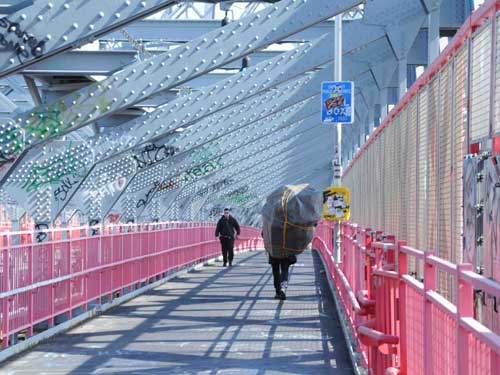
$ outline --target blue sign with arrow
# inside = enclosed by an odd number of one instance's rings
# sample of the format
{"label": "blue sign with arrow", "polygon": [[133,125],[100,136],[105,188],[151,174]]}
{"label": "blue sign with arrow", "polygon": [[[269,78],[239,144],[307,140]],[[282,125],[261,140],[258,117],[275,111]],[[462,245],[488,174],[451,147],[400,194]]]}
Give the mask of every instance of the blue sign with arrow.
{"label": "blue sign with arrow", "polygon": [[354,83],[346,81],[342,82],[329,81],[322,83],[322,93],[321,97],[322,101],[322,123],[347,123],[352,124],[354,120]]}

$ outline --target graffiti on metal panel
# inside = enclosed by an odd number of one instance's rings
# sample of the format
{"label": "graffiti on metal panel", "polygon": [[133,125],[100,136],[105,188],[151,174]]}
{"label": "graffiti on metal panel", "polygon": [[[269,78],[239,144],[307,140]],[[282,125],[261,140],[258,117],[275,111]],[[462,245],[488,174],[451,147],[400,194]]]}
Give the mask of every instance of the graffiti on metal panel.
{"label": "graffiti on metal panel", "polygon": [[[41,56],[44,52],[46,41],[37,39],[33,34],[29,33],[22,29],[19,23],[11,21],[6,17],[0,18],[0,29],[6,30],[6,32],[0,32],[0,45],[5,50],[14,50],[16,53],[20,63],[24,60]],[[9,38],[10,35],[14,38]]]}
{"label": "graffiti on metal panel", "polygon": [[47,229],[48,230],[49,229],[49,225],[45,223],[38,223],[35,225],[36,241],[39,242],[44,242],[48,237]]}
{"label": "graffiti on metal panel", "polygon": [[147,206],[151,201],[154,195],[154,193],[160,185],[161,184],[159,181],[155,181],[153,185],[154,186],[149,189],[144,198],[142,198],[137,202],[136,207],[137,209]]}
{"label": "graffiti on metal panel", "polygon": [[74,186],[80,182],[80,179],[77,179],[73,177],[64,177],[61,184],[54,192],[54,199],[57,200],[61,201],[65,201],[68,195],[68,194]]}
{"label": "graffiti on metal panel", "polygon": [[65,152],[57,156],[47,164],[40,166],[37,165],[33,166],[22,187],[27,193],[41,188],[48,185],[62,185],[67,186],[68,182],[67,178],[70,178],[72,185],[76,184],[83,176],[86,172],[86,170],[82,164],[81,160],[77,159],[75,155],[71,151],[72,144],[71,141]]}
{"label": "graffiti on metal panel", "polygon": [[22,129],[17,126],[13,126],[7,125],[7,127],[0,130],[0,143],[3,147],[2,146],[3,150],[0,151],[0,167],[15,160],[15,156],[22,152],[24,145],[24,133]]}
{"label": "graffiti on metal panel", "polygon": [[83,193],[90,199],[95,199],[99,197],[104,197],[109,195],[111,196],[121,191],[126,187],[127,181],[127,177],[120,177],[120,178],[107,184],[102,186],[99,188],[92,190],[87,190]]}
{"label": "graffiti on metal panel", "polygon": [[224,166],[222,162],[222,156],[214,160],[207,161],[199,166],[190,169],[185,172],[183,178],[183,182],[190,182],[195,180],[223,167]]}
{"label": "graffiti on metal panel", "polygon": [[[45,140],[60,135],[67,130],[83,121],[82,117],[85,114],[93,116],[96,112],[100,114],[108,111],[114,99],[117,100],[120,96],[118,92],[112,92],[108,87],[99,84],[88,87],[87,94],[78,93],[74,96],[59,99],[53,104],[40,107],[30,114],[23,128],[25,136],[28,140],[32,139]],[[7,137],[3,132],[1,133],[0,144],[5,148],[12,143],[18,144],[15,149],[9,148],[9,152],[3,162],[16,156],[24,149],[24,139],[22,131],[16,129],[17,133]],[[97,90],[102,90],[98,95],[94,95]],[[0,158],[0,166],[2,163],[2,158]]]}
{"label": "graffiti on metal panel", "polygon": [[172,179],[168,179],[170,180],[163,181],[158,189],[159,192],[162,193],[173,189],[179,187],[179,182]]}
{"label": "graffiti on metal panel", "polygon": [[139,170],[156,164],[163,161],[172,156],[180,150],[176,147],[163,145],[159,146],[153,143],[154,144],[147,145],[142,151],[135,155],[133,157],[137,164],[137,167]]}
{"label": "graffiti on metal panel", "polygon": [[90,235],[93,236],[98,234],[99,230],[100,229],[92,228],[92,227],[96,226],[101,222],[97,219],[93,219],[89,221],[89,227],[91,227],[90,231]]}
{"label": "graffiti on metal panel", "polygon": [[215,193],[230,185],[234,184],[234,180],[232,179],[225,178],[225,179],[214,184],[210,186],[208,186],[201,190],[196,193],[195,198],[200,198],[212,193]]}
{"label": "graffiti on metal panel", "polygon": [[[109,90],[108,86],[96,85],[91,85],[87,90],[87,94],[79,93],[72,97],[69,106],[67,102],[68,98],[62,98],[56,101],[54,104],[45,106],[38,110],[32,112],[25,128],[27,137],[30,137],[42,140],[59,135],[64,131],[72,127],[77,122],[82,122],[83,112],[97,113],[100,114],[107,112],[108,108],[112,103],[112,99],[107,97]],[[95,91],[101,89],[99,94],[95,96]]]}
{"label": "graffiti on metal panel", "polygon": [[225,196],[219,197],[216,202],[222,203],[245,204],[256,198],[256,194],[248,194],[249,189],[250,190],[248,186],[243,187],[235,190],[231,192]]}

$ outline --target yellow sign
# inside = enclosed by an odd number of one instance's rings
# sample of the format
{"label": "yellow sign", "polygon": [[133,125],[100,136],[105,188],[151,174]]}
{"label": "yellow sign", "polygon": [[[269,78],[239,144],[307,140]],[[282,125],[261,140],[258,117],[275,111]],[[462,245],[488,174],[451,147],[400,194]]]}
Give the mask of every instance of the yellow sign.
{"label": "yellow sign", "polygon": [[323,211],[323,218],[330,220],[339,221],[349,220],[350,216],[350,192],[348,188],[336,186],[333,186],[326,189],[323,193],[324,198]]}

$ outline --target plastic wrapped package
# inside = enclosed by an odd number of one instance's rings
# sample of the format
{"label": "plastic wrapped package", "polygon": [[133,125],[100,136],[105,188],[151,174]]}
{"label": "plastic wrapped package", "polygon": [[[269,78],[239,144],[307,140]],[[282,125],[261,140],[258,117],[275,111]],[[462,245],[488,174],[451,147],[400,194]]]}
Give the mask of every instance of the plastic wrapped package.
{"label": "plastic wrapped package", "polygon": [[314,230],[322,215],[323,195],[309,186],[307,183],[302,185],[286,185],[277,189],[268,196],[265,204],[262,209],[263,231],[264,244],[267,252],[274,258],[282,259],[294,254],[296,255],[302,253],[312,241]]}

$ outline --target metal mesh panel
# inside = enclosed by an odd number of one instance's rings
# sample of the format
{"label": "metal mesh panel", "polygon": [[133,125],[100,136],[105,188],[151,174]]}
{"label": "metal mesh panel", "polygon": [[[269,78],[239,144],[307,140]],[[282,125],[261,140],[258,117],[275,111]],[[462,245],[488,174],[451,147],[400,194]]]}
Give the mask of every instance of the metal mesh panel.
{"label": "metal mesh panel", "polygon": [[428,174],[427,179],[427,190],[428,194],[427,198],[427,245],[426,249],[435,250],[437,246],[437,223],[436,196],[437,186],[436,181],[438,160],[439,160],[437,145],[437,132],[439,120],[439,116],[438,109],[440,104],[438,95],[439,87],[439,79],[435,78],[429,85],[428,96],[428,116],[427,127],[428,131],[427,138],[428,143],[427,152],[427,170]]}
{"label": "metal mesh panel", "polygon": [[410,182],[408,166],[409,152],[408,146],[409,140],[409,127],[410,125],[408,120],[409,112],[408,107],[402,112],[401,121],[398,128],[399,130],[399,138],[400,146],[398,153],[400,158],[399,163],[399,172],[400,182],[399,184],[400,188],[398,200],[400,205],[399,210],[399,233],[398,237],[402,239],[408,239],[408,230],[409,212],[408,212],[410,196],[408,190]]}
{"label": "metal mesh panel", "polygon": [[437,254],[444,259],[451,260],[451,224],[452,186],[450,177],[452,174],[452,144],[453,140],[452,135],[451,106],[450,73],[450,67],[448,64],[441,73],[440,102],[441,114],[440,121],[438,146],[439,152],[439,169],[438,176],[439,196],[437,209],[439,214],[439,218],[438,229],[439,227]]}
{"label": "metal mesh panel", "polygon": [[407,241],[409,246],[416,247],[416,243],[417,213],[417,145],[418,119],[418,98],[417,96],[409,103],[409,116],[407,160],[406,166],[408,177],[408,232]]}
{"label": "metal mesh panel", "polygon": [[427,169],[428,162],[427,161],[427,137],[427,94],[428,88],[427,86],[419,93],[419,106],[418,110],[419,114],[418,121],[418,151],[417,156],[418,164],[417,185],[418,183],[417,202],[417,223],[416,230],[417,234],[416,243],[416,247],[425,251],[427,242],[426,229],[427,227],[426,222],[428,209],[427,204],[428,199],[427,192],[427,178],[428,174]]}
{"label": "metal mesh panel", "polygon": [[[452,218],[451,214],[452,198],[452,181],[449,176],[452,176],[452,155],[453,147],[451,106],[452,102],[452,98],[450,84],[451,83],[450,76],[451,66],[447,65],[441,72],[440,95],[440,113],[438,145],[439,154],[438,173],[438,198],[437,202],[438,222],[438,239],[437,254],[444,259],[451,260],[451,222]],[[451,281],[449,275],[442,273],[439,277],[439,289],[446,298],[451,299]]]}
{"label": "metal mesh panel", "polygon": [[490,99],[491,60],[491,25],[490,23],[472,38],[472,57],[471,66],[472,72],[471,111],[471,140],[473,143],[478,140],[487,137],[489,133]]}
{"label": "metal mesh panel", "polygon": [[493,122],[493,130],[495,134],[500,133],[500,27],[497,26],[500,21],[500,17],[497,17],[496,20],[497,25],[496,30],[496,51],[495,74],[495,102],[494,106],[495,110],[495,118]]}
{"label": "metal mesh panel", "polygon": [[468,66],[468,45],[466,44],[457,54],[455,58],[454,97],[454,117],[453,126],[454,132],[453,136],[454,158],[453,162],[454,172],[453,201],[454,200],[452,217],[454,218],[452,225],[453,246],[451,250],[452,254],[451,259],[457,263],[462,262],[462,250],[463,244],[462,237],[463,217],[461,208],[463,203],[463,186],[462,182],[463,168],[463,157],[465,153],[465,145],[468,114],[467,105],[468,99],[467,88]]}
{"label": "metal mesh panel", "polygon": [[440,257],[451,261],[451,207],[452,203],[451,190],[451,184],[452,166],[451,161],[453,136],[452,138],[451,104],[450,75],[450,66],[446,66],[441,73],[441,84],[440,97],[441,117],[439,131],[439,139],[438,143],[439,155],[439,170],[438,174],[439,194],[438,204],[439,220],[439,240],[437,252]]}

